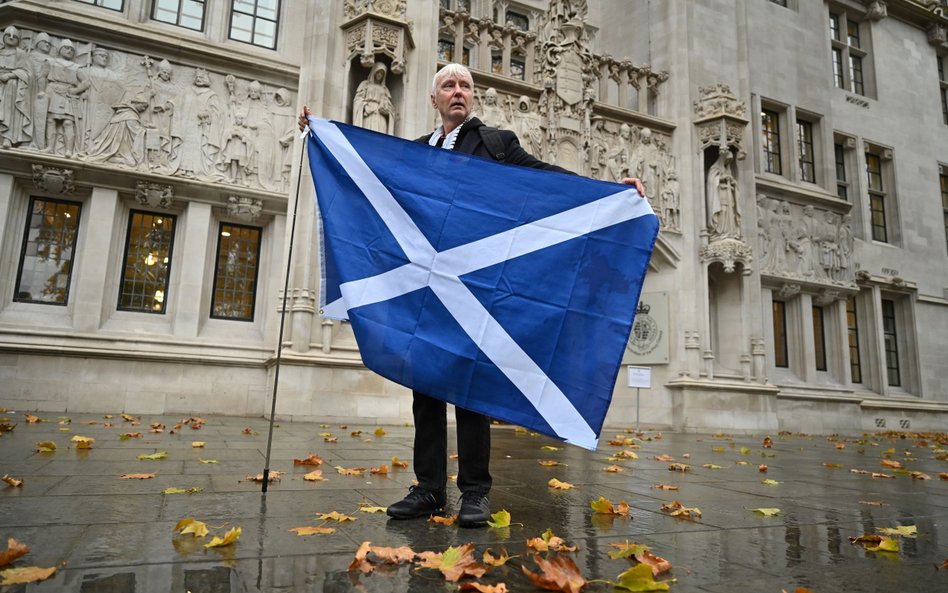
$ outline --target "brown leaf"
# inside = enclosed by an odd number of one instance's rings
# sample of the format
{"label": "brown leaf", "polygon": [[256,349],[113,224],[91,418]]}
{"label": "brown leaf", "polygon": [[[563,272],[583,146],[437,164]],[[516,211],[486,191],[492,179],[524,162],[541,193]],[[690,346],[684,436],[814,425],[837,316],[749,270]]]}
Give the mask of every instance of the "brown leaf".
{"label": "brown leaf", "polygon": [[352,468],[347,468],[340,466],[335,466],[335,468],[339,474],[344,475],[356,475],[360,476],[366,472],[367,468],[362,467]]}
{"label": "brown leaf", "polygon": [[19,542],[11,537],[8,540],[7,549],[0,554],[0,566],[5,566],[12,563],[19,558],[30,552],[31,548],[28,546]]}
{"label": "brown leaf", "polygon": [[768,470],[768,466],[765,464],[760,464],[758,467],[758,471],[761,473],[767,473]]}
{"label": "brown leaf", "polygon": [[773,442],[770,436],[764,438],[762,445],[763,448],[772,448]]}
{"label": "brown leaf", "polygon": [[640,552],[635,554],[635,558],[641,563],[650,566],[654,577],[672,569],[672,564],[663,558],[653,554],[646,550]]}
{"label": "brown leaf", "polygon": [[90,449],[95,442],[95,438],[91,437],[87,437],[76,435],[70,440],[76,444],[76,449]]}
{"label": "brown leaf", "polygon": [[939,479],[944,480],[948,480],[948,472],[943,472],[939,473]]}
{"label": "brown leaf", "polygon": [[413,561],[416,555],[414,551],[410,548],[406,546],[397,548],[385,547],[375,547],[371,546],[369,541],[364,541],[357,551],[354,559],[348,567],[348,571],[359,571],[365,573],[373,572],[376,564],[388,564],[395,565]]}
{"label": "brown leaf", "polygon": [[389,473],[389,469],[387,465],[383,463],[383,465],[377,468],[371,468],[370,471],[371,474],[383,475],[387,475]]}
{"label": "brown leaf", "polygon": [[[275,471],[271,470],[268,475],[268,482],[271,483],[275,482],[280,481],[281,477],[286,472],[279,471]],[[259,483],[262,483],[264,479],[263,472],[255,475],[247,475],[243,481],[251,481]]]}
{"label": "brown leaf", "polygon": [[838,442],[834,445],[836,449],[840,450],[845,448],[845,444],[841,442]]}
{"label": "brown leaf", "polygon": [[602,471],[609,473],[618,473],[623,471],[625,470],[621,467],[616,465],[611,465],[603,468]]}
{"label": "brown leaf", "polygon": [[9,432],[13,431],[16,427],[18,423],[8,423],[4,422],[0,424],[0,433]]}
{"label": "brown leaf", "polygon": [[504,565],[510,558],[506,548],[502,548],[499,556],[495,557],[493,556],[490,547],[483,552],[482,559],[485,564],[496,567]]}
{"label": "brown leaf", "polygon": [[324,481],[327,479],[322,476],[322,470],[313,470],[313,471],[303,475],[303,479],[307,481]]}
{"label": "brown leaf", "polygon": [[566,555],[557,555],[547,560],[535,554],[532,558],[540,570],[539,574],[531,571],[524,566],[521,567],[523,572],[534,585],[541,588],[566,593],[578,593],[587,584],[587,580],[582,576],[574,561]]}
{"label": "brown leaf", "polygon": [[488,585],[476,582],[465,582],[460,585],[459,591],[464,592],[475,591],[481,593],[508,593],[508,589],[504,583],[499,583],[496,585]]}
{"label": "brown leaf", "polygon": [[242,429],[242,434],[250,436],[257,436],[258,432],[253,430],[249,427]]}
{"label": "brown leaf", "polygon": [[680,489],[680,487],[676,485],[661,484],[657,484],[653,486],[653,487],[658,489],[670,491],[676,491]]}
{"label": "brown leaf", "polygon": [[325,534],[331,534],[335,532],[335,528],[312,526],[305,527],[298,527],[289,529],[289,531],[294,532],[299,536],[305,536]]}
{"label": "brown leaf", "polygon": [[418,555],[420,559],[418,563],[419,568],[428,568],[440,570],[446,580],[454,583],[467,576],[478,578],[486,573],[487,567],[477,562],[473,554],[475,546],[470,543],[457,547],[450,547],[442,553],[424,552]]}
{"label": "brown leaf", "polygon": [[919,471],[912,471],[910,475],[914,479],[925,480],[929,480],[932,478],[929,475]]}
{"label": "brown leaf", "polygon": [[655,460],[663,462],[673,462],[676,460],[673,456],[665,454],[661,454],[663,455],[658,455],[654,457]]}
{"label": "brown leaf", "polygon": [[701,511],[697,508],[691,508],[685,507],[678,501],[672,501],[674,502],[662,505],[661,510],[671,515],[672,516],[686,518],[696,518],[701,516]]}
{"label": "brown leaf", "polygon": [[130,473],[122,475],[119,479],[125,480],[134,479],[150,479],[155,477],[155,473]]}
{"label": "brown leaf", "polygon": [[680,463],[674,463],[669,465],[668,470],[671,471],[687,472],[691,470],[691,467],[688,465]]}
{"label": "brown leaf", "polygon": [[552,488],[562,490],[567,490],[576,487],[572,484],[567,482],[563,482],[555,478],[548,481],[548,486]]}
{"label": "brown leaf", "polygon": [[900,462],[895,460],[889,459],[883,459],[880,461],[880,465],[891,468],[896,469],[902,469],[904,465]]}
{"label": "brown leaf", "polygon": [[399,457],[392,457],[391,463],[393,468],[403,469],[407,469],[409,465],[407,461],[402,461],[397,458]]}
{"label": "brown leaf", "polygon": [[577,546],[567,546],[563,538],[554,535],[551,529],[547,529],[541,536],[530,539],[526,543],[527,547],[535,550],[539,552],[558,551],[577,551]]}
{"label": "brown leaf", "polygon": [[29,423],[30,424],[35,423],[44,422],[45,420],[37,416],[28,414],[25,414],[25,418],[28,424]]}
{"label": "brown leaf", "polygon": [[56,572],[56,567],[42,568],[34,566],[29,567],[13,568],[0,571],[0,586],[31,583],[46,580]]}
{"label": "brown leaf", "polygon": [[457,515],[450,516],[446,516],[432,515],[428,521],[432,523],[440,524],[449,526],[454,525],[458,518]]}
{"label": "brown leaf", "polygon": [[565,465],[560,462],[553,460],[539,460],[539,463],[541,466],[548,467],[560,466]]}
{"label": "brown leaf", "polygon": [[319,456],[315,454],[311,453],[309,456],[303,459],[297,459],[295,457],[293,461],[294,465],[304,465],[319,466],[323,464],[323,459]]}
{"label": "brown leaf", "polygon": [[887,503],[879,501],[859,501],[860,504],[862,504],[870,506],[887,506]]}
{"label": "brown leaf", "polygon": [[0,479],[7,484],[12,487],[19,487],[23,484],[23,480],[13,478],[7,474],[5,474]]}

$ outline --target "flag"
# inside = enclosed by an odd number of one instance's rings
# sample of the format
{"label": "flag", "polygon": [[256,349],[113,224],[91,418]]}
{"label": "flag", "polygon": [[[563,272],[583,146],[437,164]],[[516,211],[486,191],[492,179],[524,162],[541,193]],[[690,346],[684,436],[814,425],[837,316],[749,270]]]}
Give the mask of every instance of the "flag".
{"label": "flag", "polygon": [[609,405],[659,224],[648,203],[632,187],[559,173],[508,165],[317,118],[310,118],[309,160],[316,191],[321,245],[321,315],[350,321],[365,366],[392,381],[450,403],[594,450]]}

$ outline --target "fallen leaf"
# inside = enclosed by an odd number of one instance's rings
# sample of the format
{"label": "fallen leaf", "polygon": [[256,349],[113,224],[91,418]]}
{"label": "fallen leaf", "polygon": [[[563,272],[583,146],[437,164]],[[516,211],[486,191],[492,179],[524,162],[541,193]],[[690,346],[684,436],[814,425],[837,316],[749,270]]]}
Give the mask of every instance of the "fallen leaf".
{"label": "fallen leaf", "polygon": [[375,436],[379,437],[384,436],[387,434],[385,430],[381,427],[377,427],[374,432]]}
{"label": "fallen leaf", "polygon": [[429,518],[428,522],[449,526],[454,525],[458,518],[458,515],[448,516],[444,516],[434,515]]}
{"label": "fallen leaf", "polygon": [[701,516],[701,511],[697,508],[691,508],[685,507],[678,501],[673,501],[673,502],[662,505],[661,510],[671,515],[672,516],[686,518],[695,518]]}
{"label": "fallen leaf", "polygon": [[540,448],[543,450],[551,451],[555,451],[562,450],[560,449],[562,448],[553,446],[547,445],[545,445]]}
{"label": "fallen leaf", "polygon": [[639,458],[638,454],[633,451],[629,450],[622,450],[617,452],[613,456],[613,458],[618,459],[637,459]]}
{"label": "fallen leaf", "polygon": [[877,528],[877,531],[885,535],[894,535],[908,537],[913,537],[917,536],[917,526],[913,525],[906,525],[893,528]]}
{"label": "fallen leaf", "polygon": [[[200,459],[199,457],[199,462],[203,464],[214,464],[218,463],[218,460],[210,459]],[[262,480],[262,475],[261,478]]]}
{"label": "fallen leaf", "polygon": [[242,430],[242,434],[250,436],[256,436],[260,433],[248,427]]}
{"label": "fallen leaf", "polygon": [[371,474],[382,475],[387,475],[389,472],[389,467],[384,464],[377,468],[371,468],[370,471]]}
{"label": "fallen leaf", "polygon": [[206,444],[206,442],[202,441],[193,441],[191,444],[192,448],[203,448]]}
{"label": "fallen leaf", "polygon": [[572,484],[567,482],[563,482],[555,478],[548,481],[548,486],[552,488],[562,490],[567,490],[576,487]]}
{"label": "fallen leaf", "polygon": [[649,552],[647,548],[635,554],[635,558],[642,564],[649,566],[651,569],[653,576],[669,571],[672,567],[671,563],[665,559]]}
{"label": "fallen leaf", "polygon": [[773,442],[770,436],[764,438],[762,445],[763,448],[772,448]]}
{"label": "fallen leaf", "polygon": [[170,487],[163,490],[162,493],[167,495],[182,494],[194,494],[203,491],[203,488],[199,487],[194,487],[186,489],[179,488],[175,487]]}
{"label": "fallen leaf", "polygon": [[0,433],[11,432],[17,427],[17,423],[8,423],[4,422],[0,424]]}
{"label": "fallen leaf", "polygon": [[676,460],[673,456],[665,454],[661,454],[663,455],[658,455],[653,458],[656,460],[662,462],[673,462]]}
{"label": "fallen leaf", "polygon": [[237,541],[241,535],[242,529],[241,527],[234,527],[226,532],[223,538],[216,536],[213,537],[211,541],[204,545],[205,548],[209,548],[229,546]]}
{"label": "fallen leaf", "polygon": [[754,509],[750,509],[754,512],[768,517],[777,515],[781,512],[779,508],[756,508]]}
{"label": "fallen leaf", "polygon": [[[280,481],[282,476],[286,472],[271,470],[268,474],[267,479],[268,483],[272,483]],[[243,481],[250,481],[258,483],[263,483],[264,478],[263,473],[261,473],[254,475],[247,475]]]}
{"label": "fallen leaf", "polygon": [[25,418],[27,422],[27,423],[31,424],[34,423],[45,422],[45,420],[37,416],[28,414],[25,414]]}
{"label": "fallen leaf", "polygon": [[608,552],[609,557],[613,559],[619,559],[623,558],[630,559],[643,552],[647,552],[649,549],[647,545],[634,543],[627,540],[623,543],[613,543],[609,545],[618,549],[618,551],[612,551]]}
{"label": "fallen leaf", "polygon": [[674,463],[669,465],[668,470],[670,471],[687,472],[691,470],[691,466],[681,463]]}
{"label": "fallen leaf", "polygon": [[324,442],[329,443],[336,443],[338,439],[339,438],[332,436],[328,436],[330,437],[324,437]]}
{"label": "fallen leaf", "polygon": [[168,452],[164,451],[165,452],[158,452],[151,454],[142,454],[138,455],[138,460],[159,460],[164,459],[168,457]]}
{"label": "fallen leaf", "polygon": [[19,487],[23,485],[23,480],[13,478],[7,474],[5,474],[0,479],[7,484],[12,487]]}
{"label": "fallen leaf", "polygon": [[124,441],[129,440],[133,438],[141,438],[143,433],[137,432],[127,432],[119,435],[119,440]]}
{"label": "fallen leaf", "polygon": [[340,466],[335,466],[335,468],[339,474],[344,475],[356,475],[360,476],[366,472],[367,468],[362,467],[352,468],[347,468]]}
{"label": "fallen leaf", "polygon": [[19,542],[11,536],[8,540],[7,549],[0,554],[0,567],[12,564],[17,559],[30,552],[31,548],[28,546]]}
{"label": "fallen leaf", "polygon": [[495,557],[491,552],[490,547],[483,552],[482,559],[485,564],[495,567],[502,566],[511,558],[507,552],[506,548],[502,548],[499,556]]}
{"label": "fallen leaf", "polygon": [[767,473],[768,469],[768,466],[764,464],[760,464],[759,466],[758,464],[758,471],[761,473]]}
{"label": "fallen leaf", "polygon": [[307,536],[314,535],[331,534],[335,532],[336,528],[313,526],[307,527],[298,527],[289,529],[289,531],[294,532],[299,536]]}
{"label": "fallen leaf", "polygon": [[303,479],[307,481],[324,481],[327,479],[322,476],[322,470],[315,470],[303,475]]}
{"label": "fallen leaf", "polygon": [[99,423],[96,421],[80,421],[79,424],[86,425],[96,425]]}
{"label": "fallen leaf", "polygon": [[880,478],[895,479],[895,476],[887,474],[875,472],[871,472],[871,477],[874,478]]}
{"label": "fallen leaf", "polygon": [[859,501],[860,504],[862,504],[870,506],[887,506],[887,503],[880,501]]}
{"label": "fallen leaf", "polygon": [[387,511],[387,507],[377,506],[373,506],[362,504],[359,508],[359,512],[372,513],[384,513]]}
{"label": "fallen leaf", "polygon": [[887,459],[883,459],[879,462],[881,466],[887,467],[895,469],[902,469],[904,465],[900,462],[895,460]]}
{"label": "fallen leaf", "polygon": [[670,491],[677,491],[681,488],[680,487],[676,485],[661,484],[657,484],[653,486],[653,487],[658,489]]}
{"label": "fallen leaf", "polygon": [[191,518],[186,518],[179,521],[174,528],[175,531],[181,534],[192,534],[196,537],[204,537],[209,533],[205,523]]}
{"label": "fallen leaf", "polygon": [[738,451],[740,454],[745,455],[751,453],[751,449],[747,447],[741,447]]}
{"label": "fallen leaf", "polygon": [[609,473],[617,473],[622,472],[625,470],[621,467],[616,465],[611,465],[603,468],[602,467],[602,471]]}
{"label": "fallen leaf", "polygon": [[91,437],[87,437],[76,435],[70,441],[76,443],[76,449],[87,449],[91,448],[95,441],[95,438]]}
{"label": "fallen leaf", "polygon": [[454,460],[458,459],[459,455],[456,453],[451,453],[453,454],[449,454],[448,458]]}
{"label": "fallen leaf", "polygon": [[766,479],[761,481],[761,483],[765,485],[771,486],[775,486],[780,484],[780,482],[772,479]]}
{"label": "fallen leaf", "polygon": [[539,460],[539,464],[542,466],[549,467],[560,466],[565,465],[560,462],[553,460]]}
{"label": "fallen leaf", "polygon": [[51,441],[36,442],[37,451],[42,453],[55,452],[57,448],[56,443]]}
{"label": "fallen leaf", "polygon": [[723,467],[719,465],[712,464],[708,463],[710,464],[706,464],[702,465],[703,468],[715,470],[723,469]]}
{"label": "fallen leaf", "polygon": [[29,567],[13,568],[0,571],[0,586],[31,583],[46,580],[56,572],[56,567],[42,568],[34,566]]}
{"label": "fallen leaf", "polygon": [[[348,567],[347,571],[359,571],[367,574],[375,569],[375,562],[382,564],[390,564],[395,565],[413,561],[416,555],[409,547],[405,546],[397,548],[385,547],[375,547],[371,546],[369,541],[365,541],[360,546],[356,553],[355,557]],[[372,554],[371,558],[368,554]]]}
{"label": "fallen leaf", "polygon": [[534,585],[541,588],[566,593],[579,593],[583,587],[587,584],[587,580],[583,577],[574,561],[566,555],[556,555],[548,560],[534,554],[533,559],[539,569],[539,573],[532,572],[525,566],[521,566],[523,572]]}
{"label": "fallen leaf", "polygon": [[319,466],[323,464],[323,459],[319,456],[315,454],[311,453],[309,456],[303,459],[298,459],[294,458],[293,463],[295,465],[304,465]]}
{"label": "fallen leaf", "polygon": [[841,442],[838,442],[834,445],[836,449],[840,450],[845,448],[845,444]]}
{"label": "fallen leaf", "polygon": [[128,473],[130,474],[124,474],[118,478],[124,480],[135,479],[150,479],[155,477],[155,473]]}
{"label": "fallen leaf", "polygon": [[910,475],[914,479],[925,480],[929,480],[932,478],[929,475],[919,471],[912,471]]}
{"label": "fallen leaf", "polygon": [[357,437],[361,436],[362,432],[361,430],[355,430],[357,431],[352,431],[349,435],[353,437]]}
{"label": "fallen leaf", "polygon": [[159,422],[154,422],[150,424],[150,432],[155,433],[161,433],[166,429],[165,425]]}
{"label": "fallen leaf", "polygon": [[939,473],[939,479],[944,480],[948,480],[948,472],[943,472]]}
{"label": "fallen leaf", "polygon": [[502,508],[501,510],[491,515],[492,520],[487,522],[488,526],[495,528],[500,528],[509,527],[511,524],[511,516],[509,512]]}
{"label": "fallen leaf", "polygon": [[451,546],[442,553],[424,552],[419,554],[418,568],[438,569],[447,581],[456,582],[462,578],[468,576],[479,578],[486,573],[487,567],[477,562],[474,558],[474,544],[465,544],[458,547]]}
{"label": "fallen leaf", "polygon": [[617,577],[618,581],[610,583],[617,588],[634,592],[663,591],[669,590],[670,586],[668,583],[655,581],[653,572],[650,566],[646,564],[639,564],[621,573]]}
{"label": "fallen leaf", "polygon": [[327,513],[317,514],[317,518],[324,521],[331,520],[339,522],[343,522],[356,521],[358,518],[340,513],[336,511],[331,511],[333,512]]}
{"label": "fallen leaf", "polygon": [[402,461],[397,458],[399,457],[392,457],[391,463],[393,468],[407,469],[409,465],[407,461]]}
{"label": "fallen leaf", "polygon": [[837,463],[823,463],[823,466],[829,468],[840,468],[844,467],[843,464]]}
{"label": "fallen leaf", "polygon": [[322,432],[324,433],[319,433],[319,436],[326,437],[331,437],[334,435],[330,432]]}
{"label": "fallen leaf", "polygon": [[875,551],[896,552],[899,550],[898,541],[892,538],[884,537],[879,535],[865,534],[865,535],[850,537],[851,544],[861,544],[867,551]]}
{"label": "fallen leaf", "polygon": [[135,423],[140,422],[141,418],[139,417],[132,416],[128,414],[123,413],[121,416],[123,420],[123,421],[128,422]]}
{"label": "fallen leaf", "polygon": [[531,539],[526,542],[527,547],[531,548],[539,552],[558,551],[576,551],[577,546],[567,546],[566,541],[562,538],[553,534],[552,530],[549,528],[539,536]]}
{"label": "fallen leaf", "polygon": [[609,500],[601,496],[599,499],[590,503],[591,508],[598,514],[606,514],[613,515],[628,516],[629,512],[629,505],[623,500],[616,506]]}

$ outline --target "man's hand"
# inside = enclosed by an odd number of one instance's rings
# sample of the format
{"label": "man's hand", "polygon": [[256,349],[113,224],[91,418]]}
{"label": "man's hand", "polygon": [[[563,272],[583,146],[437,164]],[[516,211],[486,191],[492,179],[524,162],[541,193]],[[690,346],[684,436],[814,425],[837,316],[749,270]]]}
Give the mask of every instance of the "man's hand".
{"label": "man's hand", "polygon": [[644,185],[640,179],[636,178],[622,178],[621,183],[628,185],[633,185],[642,197],[646,197],[645,189]]}
{"label": "man's hand", "polygon": [[298,121],[299,128],[300,132],[304,132],[308,126],[308,117],[311,113],[308,107],[304,105],[303,110],[299,116]]}

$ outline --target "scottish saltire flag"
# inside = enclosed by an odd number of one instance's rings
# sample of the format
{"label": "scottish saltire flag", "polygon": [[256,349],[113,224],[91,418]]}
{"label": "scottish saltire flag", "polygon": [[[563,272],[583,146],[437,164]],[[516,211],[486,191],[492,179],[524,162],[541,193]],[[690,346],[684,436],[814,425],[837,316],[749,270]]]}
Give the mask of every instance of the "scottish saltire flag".
{"label": "scottish saltire flag", "polygon": [[365,366],[394,382],[456,405],[594,450],[609,404],[659,224],[648,203],[632,187],[558,173],[508,165],[311,117],[308,149],[320,220],[322,247],[322,313],[325,317],[350,320]]}

